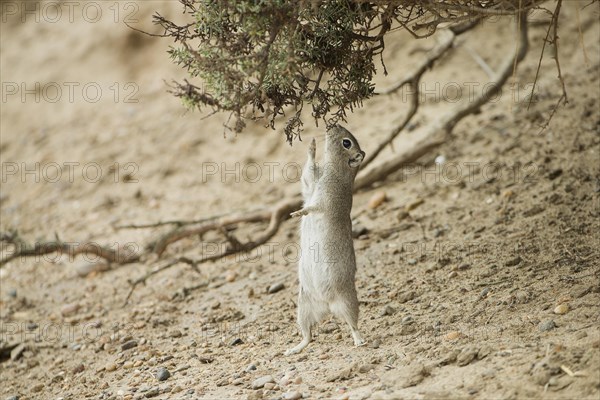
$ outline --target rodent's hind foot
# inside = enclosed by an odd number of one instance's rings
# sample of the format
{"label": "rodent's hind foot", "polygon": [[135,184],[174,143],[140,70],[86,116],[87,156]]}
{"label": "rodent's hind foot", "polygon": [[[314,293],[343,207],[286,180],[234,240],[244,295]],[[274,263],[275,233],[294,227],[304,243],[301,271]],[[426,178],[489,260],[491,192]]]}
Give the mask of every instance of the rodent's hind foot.
{"label": "rodent's hind foot", "polygon": [[285,351],[284,354],[285,356],[289,356],[291,355],[300,353],[309,343],[311,341],[304,339],[303,339],[301,343],[294,347]]}
{"label": "rodent's hind foot", "polygon": [[367,344],[367,341],[363,339],[361,335],[357,332],[359,331],[353,331],[352,334],[354,342],[355,347],[359,347],[364,346]]}

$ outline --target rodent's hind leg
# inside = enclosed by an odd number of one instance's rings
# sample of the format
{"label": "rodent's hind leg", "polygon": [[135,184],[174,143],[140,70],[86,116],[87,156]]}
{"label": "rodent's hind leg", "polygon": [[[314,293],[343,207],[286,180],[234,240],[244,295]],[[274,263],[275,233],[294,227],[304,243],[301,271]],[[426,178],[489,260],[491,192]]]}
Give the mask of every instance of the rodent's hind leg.
{"label": "rodent's hind leg", "polygon": [[362,337],[358,329],[358,315],[359,311],[358,306],[358,301],[354,294],[354,298],[343,298],[330,303],[330,309],[333,314],[344,321],[349,325],[355,346],[362,346],[366,344],[366,342]]}
{"label": "rodent's hind leg", "polygon": [[286,356],[299,353],[309,344],[312,338],[311,327],[316,321],[315,315],[312,309],[310,301],[301,289],[298,299],[298,318],[297,322],[303,337],[301,342],[293,348],[289,349],[284,353]]}

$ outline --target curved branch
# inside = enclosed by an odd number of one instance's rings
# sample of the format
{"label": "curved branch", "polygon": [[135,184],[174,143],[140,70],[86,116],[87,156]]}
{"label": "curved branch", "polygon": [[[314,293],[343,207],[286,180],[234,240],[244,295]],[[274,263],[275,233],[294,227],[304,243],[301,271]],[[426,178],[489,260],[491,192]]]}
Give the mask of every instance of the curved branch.
{"label": "curved branch", "polygon": [[187,237],[196,235],[200,235],[210,231],[217,231],[246,222],[264,222],[269,221],[269,225],[262,233],[257,240],[243,244],[220,256],[225,256],[239,252],[251,250],[256,247],[263,244],[273,236],[277,231],[281,222],[289,218],[289,214],[297,209],[301,206],[302,202],[301,197],[297,196],[296,197],[282,201],[277,204],[271,209],[266,209],[258,210],[247,213],[240,213],[210,220],[184,229],[176,229],[159,238],[152,246],[154,252],[160,257],[170,244]]}
{"label": "curved branch", "polygon": [[78,255],[85,254],[89,254],[103,259],[110,263],[124,264],[139,261],[140,255],[133,249],[129,250],[120,248],[114,249],[91,242],[84,243],[74,242],[64,242],[57,237],[55,241],[40,242],[32,245],[28,244],[15,233],[1,233],[0,238],[1,242],[13,245],[16,248],[14,252],[0,261],[0,268],[10,261],[20,257],[29,257],[42,256],[53,253],[66,254],[72,258]]}
{"label": "curved branch", "polygon": [[466,116],[476,112],[493,97],[497,94],[512,74],[517,65],[524,59],[528,49],[528,42],[526,13],[522,13],[519,18],[517,27],[519,28],[519,48],[516,55],[504,60],[493,80],[495,84],[488,90],[484,91],[473,101],[462,102],[452,111],[443,116],[436,124],[431,125],[427,131],[422,135],[421,139],[392,158],[366,172],[359,174],[355,183],[355,190],[365,188],[397,171],[404,165],[415,161],[423,155],[444,143],[446,135],[451,132],[455,125]]}

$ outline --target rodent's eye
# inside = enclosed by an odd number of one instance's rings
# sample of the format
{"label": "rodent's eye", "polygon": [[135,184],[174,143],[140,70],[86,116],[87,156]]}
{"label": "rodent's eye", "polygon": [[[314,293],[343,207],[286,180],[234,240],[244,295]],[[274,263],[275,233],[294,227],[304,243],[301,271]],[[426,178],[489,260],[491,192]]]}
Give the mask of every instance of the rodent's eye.
{"label": "rodent's eye", "polygon": [[350,149],[352,147],[352,143],[350,139],[344,138],[342,141],[343,147],[347,149]]}

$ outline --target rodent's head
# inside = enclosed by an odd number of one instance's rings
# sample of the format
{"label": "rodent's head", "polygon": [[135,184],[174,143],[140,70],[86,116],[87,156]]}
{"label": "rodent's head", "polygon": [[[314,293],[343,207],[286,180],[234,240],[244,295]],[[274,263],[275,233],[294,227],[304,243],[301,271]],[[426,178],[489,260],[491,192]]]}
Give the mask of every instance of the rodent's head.
{"label": "rodent's head", "polygon": [[351,169],[358,169],[365,156],[365,152],[361,150],[360,146],[356,138],[346,129],[339,125],[335,125],[330,127],[326,135],[326,154],[331,161],[346,163]]}

